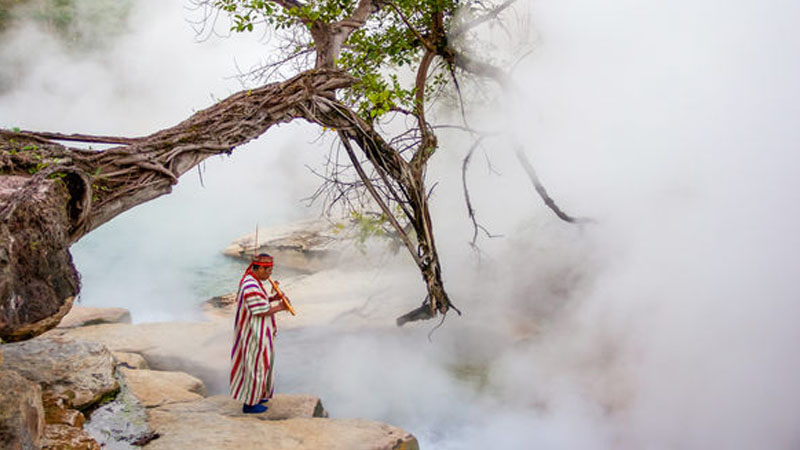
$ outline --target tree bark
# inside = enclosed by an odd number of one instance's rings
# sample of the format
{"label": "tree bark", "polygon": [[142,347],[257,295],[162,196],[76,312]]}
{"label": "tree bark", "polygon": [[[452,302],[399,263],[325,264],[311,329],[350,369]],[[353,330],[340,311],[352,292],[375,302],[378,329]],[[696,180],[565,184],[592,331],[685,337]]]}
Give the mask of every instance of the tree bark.
{"label": "tree bark", "polygon": [[[319,98],[354,81],[351,76],[336,70],[316,70],[303,73],[285,82],[271,84],[258,89],[242,91],[172,127],[141,138],[100,138],[85,136],[0,130],[0,216],[3,220],[0,226],[0,340],[15,341],[33,337],[56,325],[80,290],[80,283],[68,247],[83,236],[124,211],[168,193],[181,175],[212,155],[232,152],[234,148],[256,138],[276,124],[304,117],[316,110]],[[126,142],[123,146],[97,151],[66,147],[47,138],[56,136],[67,140]]]}

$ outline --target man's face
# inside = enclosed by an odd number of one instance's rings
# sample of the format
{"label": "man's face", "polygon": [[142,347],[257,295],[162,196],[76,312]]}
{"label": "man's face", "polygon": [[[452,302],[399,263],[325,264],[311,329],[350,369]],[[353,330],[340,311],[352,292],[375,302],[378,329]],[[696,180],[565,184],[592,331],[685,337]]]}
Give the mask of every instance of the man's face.
{"label": "man's face", "polygon": [[254,266],[253,271],[254,275],[260,280],[265,280],[270,277],[273,269],[272,267],[264,266]]}

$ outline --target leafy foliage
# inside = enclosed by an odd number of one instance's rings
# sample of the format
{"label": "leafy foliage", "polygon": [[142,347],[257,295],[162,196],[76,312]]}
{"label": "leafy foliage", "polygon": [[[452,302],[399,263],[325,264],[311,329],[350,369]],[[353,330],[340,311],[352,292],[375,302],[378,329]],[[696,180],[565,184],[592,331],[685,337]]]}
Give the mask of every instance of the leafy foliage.
{"label": "leafy foliage", "polygon": [[[414,73],[427,46],[447,47],[446,32],[455,22],[457,11],[475,9],[476,1],[457,2],[453,0],[396,0],[378,3],[378,11],[370,15],[366,23],[356,29],[348,38],[337,57],[336,65],[361,81],[343,93],[343,100],[366,120],[374,121],[393,111],[413,111],[417,105]],[[231,30],[238,32],[253,31],[256,25],[263,24],[279,30],[294,29],[296,33],[307,33],[315,26],[337,24],[351,16],[358,5],[357,0],[312,0],[301,4],[258,0],[216,0],[214,6],[231,17]],[[449,80],[440,72],[429,79],[425,88],[426,93],[433,92]],[[291,51],[296,55],[306,50],[306,46],[297,46]]]}

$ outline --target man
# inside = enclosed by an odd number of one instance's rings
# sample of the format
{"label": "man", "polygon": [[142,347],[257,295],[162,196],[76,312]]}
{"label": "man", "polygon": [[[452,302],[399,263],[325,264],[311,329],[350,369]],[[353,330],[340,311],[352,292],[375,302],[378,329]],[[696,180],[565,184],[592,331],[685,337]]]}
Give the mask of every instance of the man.
{"label": "man", "polygon": [[286,309],[277,293],[270,297],[262,284],[271,275],[274,263],[272,257],[267,254],[260,254],[254,258],[240,281],[237,297],[237,309],[234,326],[234,342],[231,354],[232,366],[230,377],[231,396],[244,403],[243,413],[261,413],[269,408],[264,404],[273,396],[274,362],[274,339],[276,330],[275,313]]}

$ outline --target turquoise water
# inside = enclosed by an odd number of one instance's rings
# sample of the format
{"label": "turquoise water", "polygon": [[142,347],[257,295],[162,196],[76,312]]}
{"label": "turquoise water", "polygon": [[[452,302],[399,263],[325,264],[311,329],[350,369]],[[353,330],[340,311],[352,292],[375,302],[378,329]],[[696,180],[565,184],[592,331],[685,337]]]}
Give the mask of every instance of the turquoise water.
{"label": "turquoise water", "polygon": [[[199,303],[211,297],[235,291],[245,263],[220,254],[232,241],[254,231],[257,224],[261,229],[314,215],[315,210],[299,200],[309,192],[302,188],[288,189],[285,177],[296,176],[284,171],[267,178],[266,173],[276,173],[274,166],[279,155],[266,149],[266,142],[260,140],[242,147],[230,158],[210,158],[203,166],[205,170],[202,185],[195,171],[184,175],[172,193],[136,207],[116,217],[84,237],[71,248],[75,264],[82,277],[82,291],[78,300],[85,306],[124,307],[131,311],[134,322],[189,320],[197,318]],[[313,177],[306,173],[303,179],[313,182]]]}

